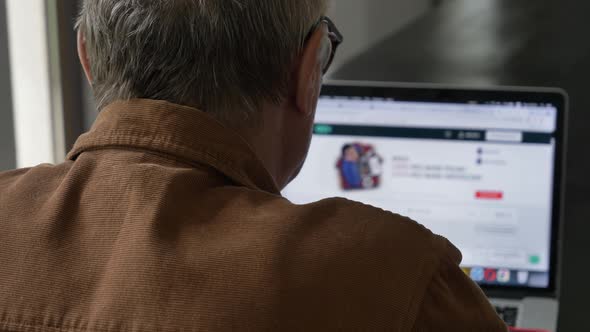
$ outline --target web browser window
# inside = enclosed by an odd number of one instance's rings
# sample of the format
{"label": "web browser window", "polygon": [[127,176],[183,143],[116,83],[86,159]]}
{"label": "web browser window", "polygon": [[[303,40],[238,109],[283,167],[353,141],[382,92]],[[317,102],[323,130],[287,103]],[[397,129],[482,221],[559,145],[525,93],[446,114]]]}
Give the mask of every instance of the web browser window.
{"label": "web browser window", "polygon": [[550,105],[516,103],[504,104],[469,104],[398,102],[393,100],[334,97],[322,97],[319,103],[313,139],[307,162],[298,178],[286,188],[283,194],[294,203],[304,204],[331,197],[343,197],[375,206],[412,218],[437,233],[446,237],[462,251],[464,271],[480,284],[543,288],[549,285],[553,182],[557,109]]}

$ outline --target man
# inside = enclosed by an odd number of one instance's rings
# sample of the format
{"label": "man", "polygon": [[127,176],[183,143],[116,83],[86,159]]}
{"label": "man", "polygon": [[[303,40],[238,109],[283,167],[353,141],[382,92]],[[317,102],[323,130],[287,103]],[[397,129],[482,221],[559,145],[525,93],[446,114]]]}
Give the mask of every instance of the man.
{"label": "man", "polygon": [[360,154],[355,145],[345,145],[342,150],[342,157],[338,165],[340,169],[343,180],[344,186],[347,189],[362,189],[362,181],[360,167]]}
{"label": "man", "polygon": [[308,150],[313,120],[323,75],[329,66],[340,37],[332,23],[322,16],[326,10],[325,0],[240,1],[236,0],[85,0],[79,20],[79,55],[102,112],[90,132],[79,138],[63,165],[46,165],[0,174],[0,331],[286,331],[290,330],[501,331],[506,330],[479,288],[459,270],[460,254],[450,243],[409,219],[344,199],[331,199],[304,206],[293,205],[279,193],[298,173]]}

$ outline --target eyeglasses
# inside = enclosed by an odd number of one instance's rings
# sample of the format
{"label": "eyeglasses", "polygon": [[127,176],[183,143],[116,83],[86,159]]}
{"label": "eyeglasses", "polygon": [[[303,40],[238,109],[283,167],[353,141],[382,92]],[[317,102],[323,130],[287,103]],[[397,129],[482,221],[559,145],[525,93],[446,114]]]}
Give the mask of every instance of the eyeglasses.
{"label": "eyeglasses", "polygon": [[328,26],[328,36],[330,40],[331,44],[331,49],[326,63],[322,69],[322,73],[325,74],[329,69],[334,59],[336,51],[338,47],[343,41],[343,36],[337,28],[331,19],[323,15],[316,24],[314,24],[310,31],[305,39],[305,43],[307,43],[319,26],[324,23]]}

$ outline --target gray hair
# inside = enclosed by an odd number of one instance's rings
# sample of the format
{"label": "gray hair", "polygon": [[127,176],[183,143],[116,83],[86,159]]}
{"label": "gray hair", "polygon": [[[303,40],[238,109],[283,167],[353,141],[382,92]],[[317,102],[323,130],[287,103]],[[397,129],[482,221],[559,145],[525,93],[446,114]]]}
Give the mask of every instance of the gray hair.
{"label": "gray hair", "polygon": [[93,89],[99,109],[115,101],[142,98],[163,100],[197,107],[223,120],[246,118],[265,101],[280,103],[286,96],[294,62],[300,53],[308,31],[326,10],[328,0],[83,0],[77,27],[86,39],[86,46],[93,77]]}

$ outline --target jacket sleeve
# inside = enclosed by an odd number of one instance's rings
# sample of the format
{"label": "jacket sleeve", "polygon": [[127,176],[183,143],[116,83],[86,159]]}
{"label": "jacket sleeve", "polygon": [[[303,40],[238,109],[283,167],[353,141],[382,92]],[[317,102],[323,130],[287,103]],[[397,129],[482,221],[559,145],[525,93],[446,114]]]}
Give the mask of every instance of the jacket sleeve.
{"label": "jacket sleeve", "polygon": [[508,328],[496,313],[494,309],[479,286],[472,281],[459,267],[462,255],[453,247],[453,252],[442,260],[438,270],[434,275],[426,291],[412,331],[420,332],[427,331],[447,331],[460,332],[464,331],[499,332],[506,332]]}

